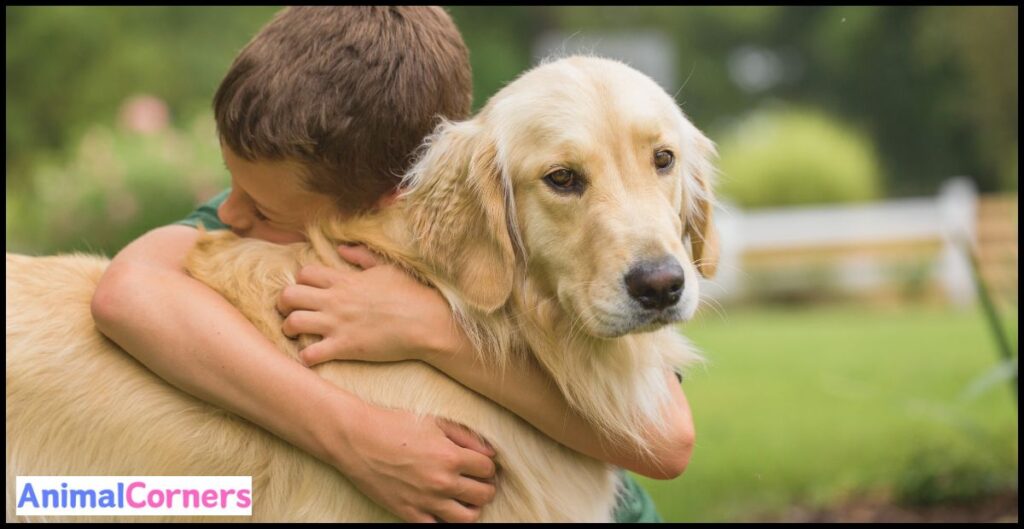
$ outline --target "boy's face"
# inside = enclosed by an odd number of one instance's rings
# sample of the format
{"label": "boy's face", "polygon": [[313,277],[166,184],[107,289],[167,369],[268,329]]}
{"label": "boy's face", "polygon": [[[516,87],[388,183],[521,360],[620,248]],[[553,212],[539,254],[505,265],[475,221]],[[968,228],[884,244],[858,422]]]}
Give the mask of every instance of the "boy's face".
{"label": "boy's face", "polygon": [[301,183],[300,167],[295,163],[284,161],[248,161],[238,156],[226,145],[222,143],[223,158],[232,178],[232,190],[228,197],[219,207],[217,213],[221,221],[230,226],[233,232],[242,237],[252,237],[280,244],[305,241],[303,229],[318,211],[327,211],[331,206],[331,200],[324,195],[306,190]]}

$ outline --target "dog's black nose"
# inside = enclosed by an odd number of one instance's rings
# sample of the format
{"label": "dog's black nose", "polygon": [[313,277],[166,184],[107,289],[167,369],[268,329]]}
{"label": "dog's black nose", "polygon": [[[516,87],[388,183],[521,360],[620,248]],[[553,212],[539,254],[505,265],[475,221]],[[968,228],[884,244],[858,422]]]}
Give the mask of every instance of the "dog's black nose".
{"label": "dog's black nose", "polygon": [[643,261],[633,266],[624,278],[630,296],[638,301],[644,308],[660,310],[672,306],[678,302],[684,285],[684,272],[676,259],[670,255],[656,261]]}

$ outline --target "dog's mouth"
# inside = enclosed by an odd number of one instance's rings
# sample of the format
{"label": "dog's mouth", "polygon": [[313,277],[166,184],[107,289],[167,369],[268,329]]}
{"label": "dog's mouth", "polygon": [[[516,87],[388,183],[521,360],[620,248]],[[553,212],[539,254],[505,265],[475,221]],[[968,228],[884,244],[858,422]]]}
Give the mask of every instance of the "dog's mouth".
{"label": "dog's mouth", "polygon": [[670,309],[660,311],[647,317],[647,322],[639,325],[636,332],[643,332],[647,330],[654,330],[663,326],[679,322],[684,320],[682,310],[677,306]]}
{"label": "dog's mouth", "polygon": [[618,338],[626,335],[643,333],[656,331],[668,325],[687,320],[682,306],[683,302],[661,310],[643,309],[628,311],[624,313],[604,314],[596,313],[590,319],[592,323],[590,327],[591,334],[600,338]]}
{"label": "dog's mouth", "polygon": [[636,325],[627,333],[642,333],[655,331],[667,325],[678,323],[685,320],[683,311],[681,307],[682,301],[678,305],[661,310],[645,310],[636,316]]}

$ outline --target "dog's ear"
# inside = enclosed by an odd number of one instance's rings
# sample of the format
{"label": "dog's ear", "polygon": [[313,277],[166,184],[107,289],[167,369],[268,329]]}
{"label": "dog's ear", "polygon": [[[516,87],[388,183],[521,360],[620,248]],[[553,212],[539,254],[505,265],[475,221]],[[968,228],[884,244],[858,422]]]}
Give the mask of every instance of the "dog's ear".
{"label": "dog's ear", "polygon": [[685,228],[684,236],[688,237],[690,241],[692,258],[700,274],[707,279],[713,277],[717,269],[719,255],[718,236],[713,223],[713,215],[714,197],[712,187],[714,172],[713,160],[717,154],[713,143],[696,128],[691,125],[688,131],[690,152],[686,154],[685,166],[687,173],[687,206],[682,209],[682,221]]}
{"label": "dog's ear", "polygon": [[510,193],[497,160],[496,146],[490,136],[473,121],[442,124],[428,140],[428,147],[406,178],[407,198],[414,206],[411,210],[411,222],[423,259],[458,291],[462,300],[475,309],[489,313],[503,306],[512,291],[515,257],[506,215],[506,202]]}

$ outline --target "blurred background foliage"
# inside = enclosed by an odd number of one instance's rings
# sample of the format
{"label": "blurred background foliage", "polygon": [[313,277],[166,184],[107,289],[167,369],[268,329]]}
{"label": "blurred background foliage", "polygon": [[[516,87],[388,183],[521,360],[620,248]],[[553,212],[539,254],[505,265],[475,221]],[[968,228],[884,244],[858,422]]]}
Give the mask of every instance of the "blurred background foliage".
{"label": "blurred background foliage", "polygon": [[145,135],[107,126],[94,126],[86,130],[68,159],[61,161],[45,158],[36,162],[29,190],[7,191],[6,212],[8,248],[21,246],[45,253],[76,250],[112,254],[125,244],[154,227],[183,218],[189,211],[221,190],[227,181],[212,116],[201,114],[183,129],[165,128]]}
{"label": "blurred background foliage", "polygon": [[748,116],[719,141],[721,179],[718,188],[719,192],[741,206],[748,207],[780,206],[801,204],[854,202],[880,198],[882,185],[878,157],[868,136],[845,128],[826,114],[804,109],[779,108],[759,111]]}
{"label": "blurred background foliage", "polygon": [[[534,44],[543,33],[630,32],[663,35],[669,40],[679,76],[677,98],[698,127],[723,146],[722,167],[745,167],[752,163],[773,163],[755,183],[740,183],[725,171],[726,186],[742,204],[853,200],[879,195],[893,197],[931,194],[951,175],[970,175],[983,193],[1017,188],[1017,7],[529,7],[449,7],[471,51],[477,108],[501,87],[536,62]],[[55,165],[73,171],[89,128],[105,128],[117,139],[117,110],[127,98],[143,92],[164,100],[169,108],[171,125],[188,135],[192,122],[210,114],[211,96],[235,54],[272,16],[276,7],[6,7],[6,188],[8,203],[21,211],[58,206],[57,202],[37,202]],[[784,156],[767,145],[743,145],[741,131],[766,110],[787,105],[813,110],[818,118],[787,118],[774,113],[781,134],[813,134],[812,126],[837,131],[829,137],[843,155]],[[60,234],[54,242],[25,225],[30,218],[8,216],[8,235],[22,251],[50,252],[67,249],[67,241],[83,241],[86,232]],[[832,175],[855,172],[850,164],[870,168],[859,177],[844,177],[828,196],[775,193],[770,197],[749,198],[767,189],[783,189],[799,172],[813,188],[831,187]],[[158,225],[175,219],[146,207],[136,213],[145,217],[130,228]],[[125,232],[93,248],[110,253],[138,233]],[[747,79],[741,74],[751,65],[772,66],[766,77]],[[101,207],[92,212],[101,219],[111,213]],[[212,187],[226,183],[222,170]]]}
{"label": "blurred background foliage", "polygon": [[[581,35],[655,35],[669,46],[675,76],[667,87],[692,120],[719,146],[722,196],[746,208],[933,195],[950,176],[968,175],[982,193],[1017,191],[1017,7],[502,7],[448,7],[471,51],[476,108],[539,59],[538,41],[552,33],[569,42]],[[741,520],[762,513],[784,513],[791,505],[824,506],[867,491],[912,504],[967,500],[1010,489],[1016,513],[1018,439],[1015,400],[1005,384],[982,384],[996,355],[980,311],[932,307],[790,305],[707,308],[683,330],[712,360],[706,372],[695,371],[685,383],[699,433],[695,456],[684,477],[668,482],[644,481],[667,520]],[[211,114],[212,95],[235,55],[276,11],[277,7],[6,7],[6,251],[41,254],[81,250],[112,254],[147,230],[179,219],[227,184]],[[786,272],[817,281],[815,301],[828,298],[831,270]],[[774,293],[786,278],[772,276],[753,281]],[[929,268],[913,265],[911,276],[925,278]],[[1016,307],[1006,321],[1016,337]]]}

